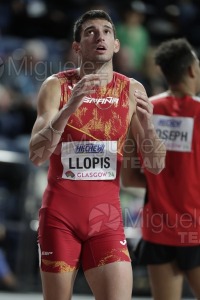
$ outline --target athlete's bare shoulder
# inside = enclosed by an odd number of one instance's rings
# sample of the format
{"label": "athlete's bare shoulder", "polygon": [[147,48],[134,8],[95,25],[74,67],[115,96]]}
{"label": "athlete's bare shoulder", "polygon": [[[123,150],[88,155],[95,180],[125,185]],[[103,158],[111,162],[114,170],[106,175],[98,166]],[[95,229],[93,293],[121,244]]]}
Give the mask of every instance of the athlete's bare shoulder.
{"label": "athlete's bare shoulder", "polygon": [[50,96],[52,92],[54,95],[55,91],[56,93],[60,93],[60,84],[59,79],[55,76],[57,75],[52,75],[48,77],[47,77],[41,86],[40,93],[46,92],[44,93],[46,94],[47,92]]}
{"label": "athlete's bare shoulder", "polygon": [[132,78],[130,78],[130,85],[129,94],[130,108],[130,112],[131,116],[135,113],[136,107],[136,103],[134,94],[136,90],[139,91],[140,91],[146,94],[146,91],[143,85],[143,84],[136,80]]}
{"label": "athlete's bare shoulder", "polygon": [[52,88],[58,86],[59,84],[59,80],[57,76],[55,75],[57,74],[54,74],[50,76],[45,79],[41,87],[47,87],[45,86],[51,87],[52,85]]}
{"label": "athlete's bare shoulder", "polygon": [[142,83],[136,80],[137,79],[130,78],[130,88],[132,91],[139,90],[142,92],[145,92],[146,94],[146,91]]}
{"label": "athlete's bare shoulder", "polygon": [[47,77],[43,83],[42,83],[38,96],[38,107],[40,108],[44,108],[49,110],[52,108],[58,108],[60,103],[61,93],[60,83],[58,78],[54,75],[50,75],[52,76]]}

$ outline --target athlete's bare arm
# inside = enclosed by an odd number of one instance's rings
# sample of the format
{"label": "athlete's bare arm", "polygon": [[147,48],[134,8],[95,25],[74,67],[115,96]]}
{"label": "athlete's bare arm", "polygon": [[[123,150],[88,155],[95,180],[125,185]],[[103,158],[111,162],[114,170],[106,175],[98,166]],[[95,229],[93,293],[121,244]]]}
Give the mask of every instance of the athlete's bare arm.
{"label": "athlete's bare arm", "polygon": [[146,188],[146,178],[144,173],[141,168],[140,160],[138,154],[138,149],[134,138],[131,130],[129,130],[124,146],[124,155],[121,170],[121,182],[123,187],[129,187]]}
{"label": "athlete's bare arm", "polygon": [[147,169],[152,173],[157,174],[161,172],[165,166],[165,162],[166,150],[164,143],[159,139],[156,133],[154,126],[152,122],[153,106],[149,100],[147,96],[146,92],[142,84],[132,79],[130,87],[130,106],[131,120],[130,129],[135,142],[138,149],[142,157],[143,162],[143,166]]}
{"label": "athlete's bare arm", "polygon": [[81,104],[84,96],[94,92],[95,87],[101,84],[102,76],[98,74],[91,74],[85,76],[77,83],[72,92],[71,96],[68,101],[60,111],[59,109],[61,94],[61,90],[59,80],[54,76],[49,77],[42,85],[38,96],[37,111],[37,118],[32,131],[30,142],[29,151],[29,155],[32,162],[36,165],[40,165],[49,159],[59,142],[62,134],[70,116],[72,115]]}

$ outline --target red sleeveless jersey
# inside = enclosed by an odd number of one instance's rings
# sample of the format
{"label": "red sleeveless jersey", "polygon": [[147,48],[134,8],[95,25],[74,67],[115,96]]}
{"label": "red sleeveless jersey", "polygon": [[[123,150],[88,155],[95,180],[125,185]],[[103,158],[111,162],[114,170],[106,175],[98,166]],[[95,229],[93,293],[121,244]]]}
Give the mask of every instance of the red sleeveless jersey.
{"label": "red sleeveless jersey", "polygon": [[166,168],[158,175],[154,175],[146,171],[147,185],[147,202],[144,207],[142,225],[143,238],[151,242],[168,245],[181,246],[192,246],[200,244],[200,148],[200,98],[196,97],[186,96],[180,99],[167,95],[167,93],[152,97],[154,107],[154,122],[158,135],[165,141],[167,149],[166,162]]}
{"label": "red sleeveless jersey", "polygon": [[[123,152],[123,146],[127,131],[130,122],[129,117],[129,93],[130,79],[118,73],[114,72],[112,81],[104,87],[99,87],[96,91],[96,93],[84,97],[83,103],[81,105],[70,117],[61,138],[59,145],[51,156],[48,175],[48,189],[52,189],[55,185],[59,184],[66,190],[78,195],[90,196],[94,196],[106,194],[111,194],[115,197],[119,192],[119,176],[121,163]],[[117,153],[116,178],[112,180],[76,180],[64,179],[62,178],[63,168],[61,161],[61,153],[62,143],[72,142],[75,141],[117,141]],[[76,69],[57,73],[56,77],[60,80],[61,92],[60,109],[66,104],[71,94],[73,87],[80,79],[77,70]]]}

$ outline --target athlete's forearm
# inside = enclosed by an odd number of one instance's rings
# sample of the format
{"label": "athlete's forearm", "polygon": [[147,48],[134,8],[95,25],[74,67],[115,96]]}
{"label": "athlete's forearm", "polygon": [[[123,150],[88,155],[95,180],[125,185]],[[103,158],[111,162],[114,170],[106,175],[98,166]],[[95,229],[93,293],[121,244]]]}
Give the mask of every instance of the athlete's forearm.
{"label": "athlete's forearm", "polygon": [[137,155],[132,154],[129,156],[124,156],[121,171],[121,181],[122,187],[131,187],[142,188],[146,188],[146,178],[144,174],[141,169],[140,161]]}
{"label": "athlete's forearm", "polygon": [[150,125],[148,129],[144,131],[144,135],[141,139],[141,136],[139,142],[140,146],[140,150],[143,160],[143,166],[147,169],[152,173],[157,174],[161,172],[164,168],[165,166],[166,148],[163,141],[157,136],[153,123],[151,127]]}
{"label": "athlete's forearm", "polygon": [[[43,128],[39,130],[33,128],[33,131],[29,146],[29,156],[34,165],[38,166],[46,162],[55,151],[55,150],[58,146],[60,142],[61,137],[70,116],[73,112],[69,107],[65,106],[53,117],[50,117],[45,120]],[[35,126],[37,127],[37,120]],[[61,153],[56,153],[59,154]]]}

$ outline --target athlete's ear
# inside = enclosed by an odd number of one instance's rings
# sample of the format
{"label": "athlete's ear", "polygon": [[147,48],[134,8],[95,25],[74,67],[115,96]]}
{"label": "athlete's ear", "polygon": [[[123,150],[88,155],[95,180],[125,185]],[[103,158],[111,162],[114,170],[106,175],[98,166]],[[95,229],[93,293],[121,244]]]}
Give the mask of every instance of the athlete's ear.
{"label": "athlete's ear", "polygon": [[80,50],[80,44],[77,42],[75,40],[72,44],[72,48],[75,52],[76,53],[78,54]]}
{"label": "athlete's ear", "polygon": [[117,39],[115,39],[114,48],[114,53],[117,53],[120,49],[120,41]]}

